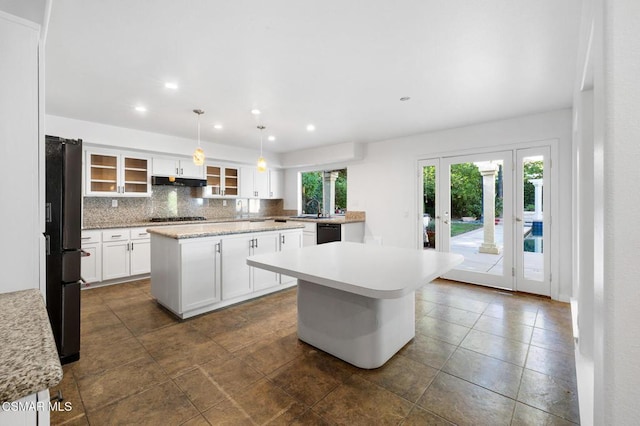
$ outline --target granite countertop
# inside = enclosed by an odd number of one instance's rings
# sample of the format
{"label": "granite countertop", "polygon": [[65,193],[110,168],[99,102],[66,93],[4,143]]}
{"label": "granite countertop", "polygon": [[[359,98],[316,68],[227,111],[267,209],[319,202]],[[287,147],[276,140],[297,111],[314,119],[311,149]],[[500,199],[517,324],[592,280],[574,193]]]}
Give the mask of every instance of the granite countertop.
{"label": "granite countertop", "polygon": [[1,338],[0,349],[0,403],[15,401],[26,396],[56,385],[61,381],[63,374],[45,305],[40,291],[35,289],[0,294],[0,334]]}
{"label": "granite countertop", "polygon": [[187,225],[183,225],[156,227],[147,229],[148,232],[154,234],[176,239],[183,239],[246,233],[284,230],[295,229],[302,229],[305,225],[285,222],[253,222],[246,221],[242,222],[216,223],[210,223]]}
{"label": "granite countertop", "polygon": [[260,223],[269,220],[282,220],[298,222],[329,223],[350,223],[365,222],[365,215],[359,216],[335,216],[327,218],[305,217],[279,216],[258,217],[248,218],[224,218],[200,221],[164,222],[156,222],[146,221],[121,223],[95,224],[83,227],[83,230],[99,230],[115,228],[148,227],[159,227],[179,225],[202,224],[230,223],[255,222]]}

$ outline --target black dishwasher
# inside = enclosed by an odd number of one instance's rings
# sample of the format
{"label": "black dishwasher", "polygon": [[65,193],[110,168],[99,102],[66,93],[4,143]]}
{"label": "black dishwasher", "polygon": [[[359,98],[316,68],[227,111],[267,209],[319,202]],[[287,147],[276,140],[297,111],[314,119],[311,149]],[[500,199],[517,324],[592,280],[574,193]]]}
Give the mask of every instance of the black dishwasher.
{"label": "black dishwasher", "polygon": [[319,223],[317,225],[317,244],[321,244],[326,243],[337,241],[341,241],[341,224]]}

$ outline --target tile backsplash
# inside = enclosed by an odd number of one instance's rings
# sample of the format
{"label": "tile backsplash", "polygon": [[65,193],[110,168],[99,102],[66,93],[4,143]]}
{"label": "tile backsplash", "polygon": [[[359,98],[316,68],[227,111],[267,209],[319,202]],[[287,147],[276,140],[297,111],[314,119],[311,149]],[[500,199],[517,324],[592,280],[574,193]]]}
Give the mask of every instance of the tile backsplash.
{"label": "tile backsplash", "polygon": [[[123,224],[148,221],[153,217],[203,216],[209,219],[222,219],[248,217],[275,216],[284,214],[283,200],[231,199],[212,199],[199,197],[200,188],[161,186],[154,186],[151,197],[132,198],[126,197],[84,197],[83,206],[83,226],[111,225],[116,226]],[[112,200],[117,200],[117,207],[112,207]],[[222,205],[226,200],[226,206]]]}

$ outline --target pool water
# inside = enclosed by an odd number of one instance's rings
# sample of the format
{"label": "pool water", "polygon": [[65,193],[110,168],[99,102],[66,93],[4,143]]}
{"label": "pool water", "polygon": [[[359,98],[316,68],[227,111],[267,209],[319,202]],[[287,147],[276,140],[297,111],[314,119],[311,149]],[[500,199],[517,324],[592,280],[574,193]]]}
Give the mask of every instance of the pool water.
{"label": "pool water", "polygon": [[524,252],[543,253],[543,236],[535,236],[530,233],[524,239]]}

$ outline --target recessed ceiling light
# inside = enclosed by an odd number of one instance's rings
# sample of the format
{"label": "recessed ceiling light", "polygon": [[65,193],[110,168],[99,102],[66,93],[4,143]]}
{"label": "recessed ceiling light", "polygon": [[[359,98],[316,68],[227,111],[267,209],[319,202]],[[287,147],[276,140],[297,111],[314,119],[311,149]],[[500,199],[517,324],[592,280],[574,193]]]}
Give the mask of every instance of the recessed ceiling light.
{"label": "recessed ceiling light", "polygon": [[164,87],[165,85],[165,88],[173,90],[177,90],[178,88],[178,87],[177,83],[173,82],[165,82]]}
{"label": "recessed ceiling light", "polygon": [[268,135],[268,140],[271,141],[275,141],[276,139],[276,137],[272,135],[270,135],[269,137]]}
{"label": "recessed ceiling light", "polygon": [[136,107],[135,105],[135,110],[139,112],[146,112],[147,110],[147,108],[146,107],[141,105],[137,105]]}
{"label": "recessed ceiling light", "polygon": [[213,127],[218,130],[223,129],[223,126],[220,124],[215,124]]}
{"label": "recessed ceiling light", "polygon": [[251,112],[253,115],[260,115],[261,113],[262,112],[258,109],[252,109]]}
{"label": "recessed ceiling light", "polygon": [[411,99],[410,97],[402,97],[401,96],[400,101],[407,101]]}
{"label": "recessed ceiling light", "polygon": [[313,124],[309,124],[306,126],[306,130],[309,132],[311,132],[315,131],[315,126]]}

